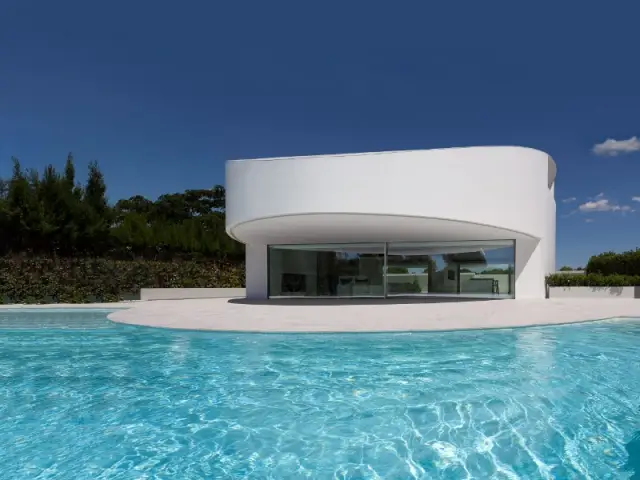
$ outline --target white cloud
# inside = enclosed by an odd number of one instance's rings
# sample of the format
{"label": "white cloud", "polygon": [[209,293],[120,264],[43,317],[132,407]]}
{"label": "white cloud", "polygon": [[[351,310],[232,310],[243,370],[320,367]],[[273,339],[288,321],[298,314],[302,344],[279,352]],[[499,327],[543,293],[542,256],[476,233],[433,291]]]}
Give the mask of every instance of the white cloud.
{"label": "white cloud", "polygon": [[595,145],[592,150],[596,155],[605,156],[616,156],[620,154],[625,154],[640,151],[640,140],[636,135],[626,140],[607,139],[603,142]]}
{"label": "white cloud", "polygon": [[640,196],[634,196],[633,198],[632,196],[632,201],[639,202],[640,202]]}
{"label": "white cloud", "polygon": [[574,202],[578,199],[575,197],[570,197],[562,200],[563,203],[569,203]]}
{"label": "white cloud", "polygon": [[578,211],[579,210],[574,210],[568,213],[564,214],[561,215],[561,218],[567,218],[577,213]]}
{"label": "white cloud", "polygon": [[594,219],[588,218],[584,220],[586,221],[584,222],[589,223],[593,223],[594,221]]}
{"label": "white cloud", "polygon": [[620,205],[613,203],[608,199],[604,197],[604,193],[600,193],[594,197],[594,199],[582,204],[578,207],[581,212],[633,212],[634,210],[628,205]]}

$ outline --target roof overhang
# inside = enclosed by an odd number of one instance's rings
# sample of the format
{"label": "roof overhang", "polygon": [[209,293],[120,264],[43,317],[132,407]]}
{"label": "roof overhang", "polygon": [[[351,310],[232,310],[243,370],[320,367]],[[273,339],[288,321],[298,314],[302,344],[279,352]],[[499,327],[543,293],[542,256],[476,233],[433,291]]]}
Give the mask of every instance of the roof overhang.
{"label": "roof overhang", "polygon": [[390,215],[353,214],[330,213],[281,216],[250,221],[234,226],[229,232],[232,237],[247,244],[265,244],[269,245],[362,243],[383,242],[444,242],[482,240],[508,240],[533,237],[522,233],[492,226],[450,219],[401,216]]}

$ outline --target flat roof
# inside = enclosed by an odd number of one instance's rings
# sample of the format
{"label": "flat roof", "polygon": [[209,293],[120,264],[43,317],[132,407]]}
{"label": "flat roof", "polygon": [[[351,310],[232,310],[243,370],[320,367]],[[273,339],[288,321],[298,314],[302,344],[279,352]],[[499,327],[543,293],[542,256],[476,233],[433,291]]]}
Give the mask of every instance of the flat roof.
{"label": "flat roof", "polygon": [[521,149],[532,150],[544,154],[551,158],[549,154],[541,150],[526,146],[510,145],[487,145],[485,146],[470,146],[448,147],[444,147],[429,149],[418,149],[398,150],[363,152],[341,153],[321,154],[299,155],[295,155],[271,157],[247,158],[243,159],[230,159],[226,162],[262,161],[296,159],[306,159],[326,157],[342,157],[387,154],[422,152],[428,152],[446,150],[488,149],[505,148]]}

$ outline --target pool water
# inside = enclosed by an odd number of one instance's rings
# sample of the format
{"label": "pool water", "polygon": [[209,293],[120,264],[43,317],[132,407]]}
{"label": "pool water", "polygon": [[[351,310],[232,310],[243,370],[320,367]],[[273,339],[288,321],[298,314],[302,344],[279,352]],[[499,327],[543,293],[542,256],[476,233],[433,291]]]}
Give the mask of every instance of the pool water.
{"label": "pool water", "polygon": [[317,479],[489,479],[623,479],[640,477],[640,321],[620,320],[575,325],[505,330],[406,334],[247,334],[173,331],[111,324],[103,311],[27,311],[0,313],[0,479],[14,479]]}

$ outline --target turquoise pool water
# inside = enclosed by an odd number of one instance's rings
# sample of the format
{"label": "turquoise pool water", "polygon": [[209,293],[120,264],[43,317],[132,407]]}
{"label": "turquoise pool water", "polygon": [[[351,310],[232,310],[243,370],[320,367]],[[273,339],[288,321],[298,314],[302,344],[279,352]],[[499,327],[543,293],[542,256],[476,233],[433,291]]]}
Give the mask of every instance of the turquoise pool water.
{"label": "turquoise pool water", "polygon": [[0,312],[0,479],[23,479],[321,479],[462,479],[466,478],[535,479],[622,479],[640,475],[640,321],[623,320],[566,326],[493,331],[405,334],[282,335],[182,332],[114,325],[105,319],[105,311]]}

